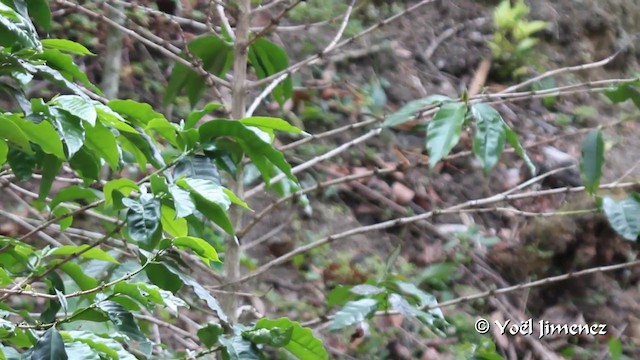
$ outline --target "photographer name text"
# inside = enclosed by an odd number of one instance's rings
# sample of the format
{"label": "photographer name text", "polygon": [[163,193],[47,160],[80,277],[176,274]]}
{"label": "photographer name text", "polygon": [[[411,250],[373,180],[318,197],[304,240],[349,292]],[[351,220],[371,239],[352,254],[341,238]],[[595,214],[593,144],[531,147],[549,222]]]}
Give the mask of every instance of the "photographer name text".
{"label": "photographer name text", "polygon": [[[475,330],[482,334],[488,333],[493,326],[499,334],[506,335],[517,336],[515,335],[530,336],[536,334],[540,339],[544,337],[558,335],[581,336],[598,336],[607,334],[607,324],[556,324],[546,320],[540,320],[536,322],[532,319],[517,322],[509,320],[501,321],[496,320],[492,322],[483,318],[479,318],[475,324]],[[537,325],[537,330],[534,325]]]}

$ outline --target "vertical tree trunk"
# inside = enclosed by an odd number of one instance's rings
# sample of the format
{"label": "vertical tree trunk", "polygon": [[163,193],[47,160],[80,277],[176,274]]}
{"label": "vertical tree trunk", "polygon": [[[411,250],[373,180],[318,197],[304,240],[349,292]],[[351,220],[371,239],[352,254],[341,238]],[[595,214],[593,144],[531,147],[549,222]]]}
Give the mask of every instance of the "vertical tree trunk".
{"label": "vertical tree trunk", "polygon": [[[117,98],[118,94],[122,61],[123,35],[121,31],[113,26],[108,26],[106,40],[106,49],[103,64],[103,70],[101,86],[106,98],[110,99]],[[115,7],[107,6],[105,15],[119,24],[123,24],[124,19],[121,15],[123,9],[121,5],[112,5]]]}

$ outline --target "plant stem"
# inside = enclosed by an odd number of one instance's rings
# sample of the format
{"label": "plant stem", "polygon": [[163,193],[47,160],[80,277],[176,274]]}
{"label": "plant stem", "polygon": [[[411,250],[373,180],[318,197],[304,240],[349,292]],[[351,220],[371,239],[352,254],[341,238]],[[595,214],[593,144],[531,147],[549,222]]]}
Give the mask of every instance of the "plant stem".
{"label": "plant stem", "polygon": [[[251,0],[240,0],[238,3],[238,13],[235,34],[234,57],[232,91],[232,117],[239,120],[245,116],[246,106],[248,47],[251,10]],[[235,237],[227,237],[225,247],[225,256],[224,261],[226,278],[231,282],[239,278],[240,274],[240,249],[239,244]],[[238,296],[233,293],[237,291],[237,286],[230,289],[230,293],[221,295],[221,305],[223,310],[227,315],[231,323],[236,322],[236,310],[238,306]],[[244,191],[242,179],[243,179],[241,168],[238,173],[233,191],[242,199]],[[233,216],[237,221],[236,226],[238,229],[241,225],[241,215],[240,211],[234,211]]]}

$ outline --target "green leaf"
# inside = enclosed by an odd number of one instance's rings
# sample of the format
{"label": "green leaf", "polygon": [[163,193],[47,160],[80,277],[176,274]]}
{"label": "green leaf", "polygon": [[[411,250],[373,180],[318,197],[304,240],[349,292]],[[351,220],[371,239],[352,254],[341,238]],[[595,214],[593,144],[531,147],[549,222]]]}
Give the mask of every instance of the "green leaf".
{"label": "green leaf", "polygon": [[70,40],[64,39],[44,39],[40,41],[45,49],[53,49],[72,54],[77,55],[95,55],[84,46],[76,42]]}
{"label": "green leaf", "polygon": [[0,114],[0,128],[2,131],[0,134],[0,139],[5,140],[12,143],[18,147],[22,151],[28,154],[34,154],[29,143],[29,138],[25,132],[15,123],[7,116]]}
{"label": "green leaf", "polygon": [[200,121],[205,115],[214,111],[222,107],[222,104],[213,103],[209,103],[200,110],[197,110],[190,112],[185,121],[184,128],[186,130],[194,128],[198,121]]}
{"label": "green leaf", "polygon": [[119,131],[134,134],[139,134],[139,132],[128,124],[124,118],[105,105],[100,104],[96,104],[96,109],[99,121]]}
{"label": "green leaf", "polygon": [[7,143],[2,139],[0,139],[0,165],[4,164],[7,160],[7,157],[9,149]]}
{"label": "green leaf", "polygon": [[[230,202],[228,198],[227,198],[225,203],[226,194],[220,189],[216,189],[214,184],[210,181],[199,179],[182,179],[177,183],[180,185],[186,187],[190,190],[197,210],[201,212],[206,217],[214,222],[230,235],[234,235],[234,231],[233,226],[228,216],[227,210]],[[198,188],[198,190],[193,189],[185,182],[188,180],[195,181]],[[220,204],[209,199],[214,199],[217,201],[224,201]],[[200,195],[201,190],[206,195]],[[198,182],[204,182],[201,184]],[[222,194],[224,198],[220,196]]]}
{"label": "green leaf", "polygon": [[197,330],[197,335],[200,340],[207,348],[212,348],[218,341],[220,335],[224,334],[224,328],[220,324],[214,323],[210,323],[205,326]]}
{"label": "green leaf", "polygon": [[107,162],[112,170],[115,171],[118,169],[120,162],[120,152],[114,134],[108,129],[100,123],[96,123],[93,127],[90,126],[85,128],[86,134],[85,143],[88,148]]}
{"label": "green leaf", "polygon": [[[210,73],[219,77],[228,71],[232,64],[233,56],[232,46],[227,43],[215,35],[204,35],[191,40],[187,45],[189,52],[200,60],[203,69]],[[205,89],[205,78],[199,74],[195,72],[192,68],[181,63],[176,63],[173,69],[166,90],[163,101],[165,105],[171,103],[180,92],[186,88],[189,100],[192,107],[199,101],[201,96]]]}
{"label": "green leaf", "polygon": [[33,170],[37,166],[41,159],[34,155],[30,155],[18,150],[14,148],[10,148],[7,156],[7,160],[13,172],[19,180],[24,181],[32,178]]}
{"label": "green leaf", "polygon": [[451,98],[441,95],[431,95],[431,96],[421,99],[411,101],[405,105],[397,111],[389,115],[384,122],[383,126],[387,127],[391,127],[399,125],[404,123],[408,121],[419,111],[424,108],[428,106],[433,105],[447,101],[451,101]]}
{"label": "green leaf", "polygon": [[83,146],[85,134],[80,118],[74,116],[70,113],[64,110],[50,108],[51,114],[53,116],[54,124],[58,132],[64,141],[67,147],[68,158],[72,158],[80,149]]}
{"label": "green leaf", "polygon": [[185,177],[200,179],[210,180],[219,186],[221,183],[220,175],[216,167],[209,158],[201,155],[194,155],[192,156],[186,156],[179,161],[174,168],[173,175],[176,180]]}
{"label": "green leaf", "polygon": [[375,299],[366,298],[358,300],[352,301],[345,304],[343,308],[337,312],[330,326],[330,330],[337,330],[360,323],[371,316],[376,310],[378,306],[378,302]]}
{"label": "green leaf", "polygon": [[55,49],[45,49],[44,51],[36,55],[40,59],[45,60],[47,65],[58,72],[62,78],[68,81],[78,81],[86,87],[99,95],[103,95],[99,88],[98,88],[89,80],[87,76],[74,62],[72,57]]}
{"label": "green leaf", "polygon": [[3,36],[0,36],[0,46],[8,48],[16,47],[20,49],[28,48],[29,49],[37,49],[40,47],[37,35],[30,20],[24,16],[16,12],[11,8],[1,3],[0,4],[0,9],[2,16],[0,16],[0,32]]}
{"label": "green leaf", "polygon": [[103,188],[105,203],[105,207],[110,208],[114,203],[114,199],[113,192],[116,191],[121,194],[119,203],[123,197],[130,197],[132,192],[139,192],[140,190],[138,185],[133,181],[129,179],[125,178],[121,178],[117,179],[111,180],[105,184]]}
{"label": "green leaf", "polygon": [[429,159],[430,167],[433,168],[442,158],[446,157],[457,143],[458,143],[467,108],[466,104],[461,103],[449,103],[442,105],[427,127],[427,138],[426,147],[429,153]]}
{"label": "green leaf", "polygon": [[282,119],[278,118],[266,117],[250,117],[241,119],[240,122],[247,126],[254,126],[259,128],[264,131],[271,130],[269,131],[277,130],[297,134],[303,133],[302,130],[290,124],[286,121]]}
{"label": "green leaf", "polygon": [[505,123],[506,139],[514,149],[517,155],[523,160],[530,170],[531,174],[536,174],[537,171],[535,166],[531,160],[526,153],[520,142],[517,134]]}
{"label": "green leaf", "polygon": [[299,359],[312,360],[325,360],[329,358],[327,353],[321,341],[313,335],[313,332],[308,328],[302,327],[299,323],[286,318],[281,318],[274,320],[262,318],[256,324],[255,329],[292,329],[291,338],[289,342],[283,347],[288,351]]}
{"label": "green leaf", "polygon": [[163,118],[156,118],[149,121],[145,128],[148,134],[152,130],[158,133],[172,145],[177,147],[177,137],[176,132],[178,129],[176,124],[170,123],[167,119]]}
{"label": "green leaf", "polygon": [[157,264],[153,263],[148,265],[145,269],[145,273],[151,282],[160,288],[175,293],[181,289],[183,285],[183,283],[178,276],[168,270],[164,264],[159,263]]}
{"label": "green leaf", "polygon": [[100,178],[101,164],[99,159],[95,157],[93,153],[87,150],[86,147],[83,147],[77,151],[74,156],[70,159],[69,163],[73,169],[77,171],[85,180],[97,180]]}
{"label": "green leaf", "polygon": [[88,345],[92,349],[98,352],[105,354],[107,358],[111,359],[132,360],[137,360],[133,355],[126,351],[120,343],[106,336],[101,336],[89,331],[64,331],[60,333],[66,341],[77,341]]}
{"label": "green leaf", "polygon": [[[166,165],[159,149],[154,141],[147,134],[143,133],[137,134],[137,135],[129,133],[123,133],[120,138],[120,141],[124,148],[124,141],[121,141],[123,137],[127,139],[130,144],[136,151],[141,152],[144,156],[151,164],[157,168],[161,168]],[[146,167],[146,161],[144,161],[141,167],[144,168]],[[137,160],[140,162],[141,158]],[[132,150],[129,147],[128,150]]]}
{"label": "green leaf", "polygon": [[53,326],[46,331],[38,341],[33,350],[31,357],[32,360],[67,360],[68,358],[63,340],[58,331]]}
{"label": "green leaf", "polygon": [[598,129],[594,129],[587,135],[582,144],[582,157],[580,167],[582,180],[588,193],[593,195],[599,189],[600,179],[602,175],[602,167],[604,163],[604,143],[601,131]]}
{"label": "green leaf", "polygon": [[240,336],[234,336],[230,338],[224,337],[220,337],[219,340],[220,343],[224,348],[225,353],[223,355],[223,359],[228,360],[260,360],[261,358],[257,349],[252,343],[244,339]]}
{"label": "green leaf", "polygon": [[61,168],[63,163],[61,160],[51,155],[44,155],[44,158],[42,170],[42,178],[40,184],[39,195],[38,200],[42,201],[46,199],[50,192],[52,184],[55,179],[55,177]]}
{"label": "green leaf", "polygon": [[173,199],[174,207],[176,211],[176,218],[182,218],[193,214],[196,209],[196,207],[193,201],[189,192],[177,186],[178,185],[171,184],[168,188],[171,195]]}
{"label": "green leaf", "polygon": [[32,142],[40,146],[43,152],[53,155],[62,160],[67,160],[63,149],[63,145],[53,125],[48,121],[44,120],[37,124],[25,119],[15,119],[15,124],[19,126]]}
{"label": "green leaf", "polygon": [[483,169],[486,175],[496,165],[504,149],[506,135],[504,121],[498,112],[494,108],[486,104],[480,103],[472,105],[471,110],[472,114],[475,119],[475,125],[476,129],[473,141],[473,150],[477,157],[483,165]]}
{"label": "green leaf", "polygon": [[175,275],[185,284],[193,288],[194,292],[200,299],[204,301],[211,310],[215,311],[219,319],[224,322],[228,324],[228,317],[223,311],[218,302],[199,282],[187,275],[173,267],[169,265],[165,265],[166,269]]}
{"label": "green leaf", "polygon": [[81,342],[69,342],[65,344],[66,346],[66,350],[71,359],[78,360],[101,360],[100,355],[89,346]]}
{"label": "green leaf", "polygon": [[[92,259],[104,261],[115,264],[119,264],[119,262],[110,255],[100,248],[94,247],[82,253],[80,256],[85,259]],[[47,253],[46,256],[65,256],[74,255],[79,253],[83,251],[90,246],[85,244],[83,245],[75,246],[67,245],[56,248]]]}
{"label": "green leaf", "polygon": [[[249,59],[255,70],[258,77],[262,79],[287,69],[289,65],[288,57],[285,51],[277,45],[264,38],[258,38],[250,45],[248,54]],[[283,107],[285,101],[291,98],[293,91],[293,87],[291,77],[289,76],[272,90],[272,97]]]}
{"label": "green leaf", "polygon": [[636,241],[640,232],[640,194],[636,193],[632,193],[630,196],[623,200],[617,201],[609,197],[603,197],[603,209],[612,228],[619,234],[627,240]]}
{"label": "green leaf", "polygon": [[[604,93],[613,103],[617,103],[624,102],[630,99],[636,107],[640,109],[640,93],[635,88],[628,84],[624,84],[614,88]],[[638,82],[632,85],[638,85]]]}
{"label": "green leaf", "polygon": [[132,100],[112,100],[107,103],[108,107],[126,118],[133,123],[138,125],[144,127],[152,120],[157,118],[166,119],[164,115],[156,111],[148,104],[139,102]]}
{"label": "green leaf", "polygon": [[155,304],[165,305],[164,301],[160,293],[160,289],[152,285],[143,283],[126,283],[122,282],[115,285],[113,289],[113,294],[123,294],[137,301],[145,307],[150,308]]}
{"label": "green leaf", "polygon": [[97,117],[97,112],[91,101],[82,97],[75,95],[62,95],[53,99],[50,104],[55,106],[84,121],[88,122],[91,126],[95,126]]}
{"label": "green leaf", "polygon": [[608,347],[612,360],[616,360],[621,359],[623,352],[623,346],[621,340],[618,338],[612,338],[612,339],[608,341]]}
{"label": "green leaf", "polygon": [[363,296],[375,295],[384,292],[384,289],[379,287],[367,284],[361,284],[355,286],[350,289],[351,292],[358,295],[365,295]]}
{"label": "green leaf", "polygon": [[276,327],[269,329],[262,328],[260,329],[250,330],[242,332],[242,337],[245,339],[250,341],[255,344],[264,344],[269,345],[275,347],[283,347],[288,344],[291,340],[292,335],[294,327],[289,327],[284,329]]}
{"label": "green leaf", "polygon": [[[35,20],[38,25],[41,26],[44,31],[49,32],[51,25],[51,14],[49,6],[48,1],[44,0],[30,0],[26,1],[28,12]],[[42,40],[43,44],[46,40]]]}
{"label": "green leaf", "polygon": [[[65,231],[72,225],[73,221],[73,216],[68,216],[58,221],[59,226],[61,231]],[[52,213],[54,217],[58,217],[64,215],[70,214],[71,210],[65,207],[61,206],[54,209],[53,209]]]}
{"label": "green leaf", "polygon": [[214,182],[214,181],[197,178],[185,178],[178,180],[177,184],[183,188],[187,189],[200,196],[206,200],[215,204],[221,207],[226,211],[229,207],[231,202],[226,193],[224,192],[222,187]]}
{"label": "green leaf", "polygon": [[135,347],[148,357],[151,353],[151,344],[147,339],[138,326],[132,314],[120,305],[112,301],[103,301],[98,304],[98,308],[106,312],[112,322],[119,331],[126,335],[131,339],[140,342],[140,344]]}
{"label": "green leaf", "polygon": [[[78,264],[71,262],[67,262],[59,265],[60,269],[64,271],[78,286],[82,290],[86,290],[94,288],[99,284],[96,279],[86,274],[82,268]],[[96,295],[90,295],[89,298],[92,298]]]}
{"label": "green leaf", "polygon": [[59,204],[63,202],[83,200],[81,201],[85,202],[89,202],[99,199],[95,191],[89,188],[82,187],[77,185],[73,185],[60,190],[57,194],[52,200],[50,204],[50,208],[55,208]]}
{"label": "green leaf", "polygon": [[289,177],[292,181],[298,182],[291,172],[291,168],[289,164],[285,159],[283,154],[275,149],[271,144],[264,141],[258,134],[237,121],[223,120],[212,120],[202,125],[199,129],[201,143],[205,143],[213,139],[224,136],[232,137],[236,139],[260,171],[266,183],[269,184],[272,169],[268,162],[274,165]]}
{"label": "green leaf", "polygon": [[140,247],[146,250],[150,250],[154,249],[160,239],[161,232],[160,221],[160,203],[158,199],[152,197],[151,195],[145,194],[140,197],[139,201],[126,198],[123,199],[123,203],[128,209],[126,216],[128,233],[132,240],[138,242]]}
{"label": "green leaf", "polygon": [[166,205],[162,205],[161,210],[161,223],[164,231],[173,236],[176,237],[186,236],[188,233],[188,227],[187,220],[183,218],[176,218],[176,211],[172,208]]}
{"label": "green leaf", "polygon": [[180,248],[188,248],[195,252],[208,266],[211,260],[213,261],[220,262],[217,252],[213,246],[203,239],[195,237],[187,236],[182,236],[173,239],[173,244]]}

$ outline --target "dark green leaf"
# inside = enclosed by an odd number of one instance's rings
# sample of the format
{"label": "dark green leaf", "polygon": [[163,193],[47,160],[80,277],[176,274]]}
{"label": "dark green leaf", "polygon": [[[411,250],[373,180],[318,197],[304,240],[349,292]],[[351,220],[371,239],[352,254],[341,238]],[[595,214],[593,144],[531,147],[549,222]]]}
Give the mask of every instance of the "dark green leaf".
{"label": "dark green leaf", "polygon": [[132,314],[120,305],[112,301],[103,301],[98,304],[99,308],[107,313],[111,322],[115,325],[118,330],[128,336],[129,338],[138,342],[137,349],[141,350],[143,354],[150,355],[151,351],[151,345],[145,336],[141,331]]}
{"label": "dark green leaf", "polygon": [[466,104],[462,103],[450,103],[442,105],[427,127],[427,138],[426,147],[429,153],[429,164],[432,169],[438,162],[449,154],[453,147],[458,143],[467,108]]}
{"label": "dark green leaf", "polygon": [[67,360],[68,358],[63,340],[58,331],[53,326],[44,333],[35,346],[31,355],[31,360]]}
{"label": "dark green leaf", "polygon": [[107,162],[114,172],[118,169],[120,161],[120,152],[114,134],[108,129],[100,123],[96,123],[94,127],[89,126],[85,128],[86,134],[85,145],[91,150],[97,155],[98,155]]}
{"label": "dark green leaf", "polygon": [[225,210],[229,208],[231,201],[221,186],[212,181],[199,178],[185,178],[178,180],[177,185],[192,192],[192,193],[200,196],[204,199],[221,207]]}
{"label": "dark green leaf", "polygon": [[19,126],[33,143],[38,145],[45,153],[53,155],[62,160],[67,160],[63,149],[63,145],[55,129],[49,121],[44,120],[37,124],[25,119],[15,119],[15,124]]}
{"label": "dark green leaf", "polygon": [[200,155],[194,155],[192,156],[186,156],[177,163],[174,169],[173,175],[175,180],[185,177],[200,179],[210,180],[219,186],[221,183],[220,175],[215,165],[207,157]]}
{"label": "dark green leaf", "polygon": [[[38,25],[41,26],[44,31],[49,32],[51,25],[51,13],[49,7],[48,1],[44,0],[26,0],[27,5],[28,13],[33,17]],[[41,41],[44,43],[45,40]]]}
{"label": "dark green leaf", "polygon": [[129,209],[126,214],[128,235],[135,241],[138,242],[140,247],[149,251],[154,249],[160,239],[161,232],[160,221],[160,201],[148,194],[143,194],[138,201],[126,198],[123,199],[123,204]]}
{"label": "dark green leaf", "polygon": [[38,58],[45,60],[48,66],[58,71],[61,76],[68,81],[78,81],[88,88],[100,95],[103,93],[94,85],[90,81],[87,76],[74,62],[72,57],[55,49],[46,49],[41,53],[37,54]]}
{"label": "dark green leaf", "polygon": [[42,176],[40,183],[39,195],[38,200],[42,201],[46,199],[50,193],[51,187],[56,175],[62,167],[62,161],[52,155],[45,155],[43,163]]}
{"label": "dark green leaf", "polygon": [[52,200],[50,204],[50,208],[55,208],[59,204],[63,202],[74,201],[82,200],[82,202],[90,202],[98,199],[99,198],[94,190],[76,185],[73,185],[60,190],[57,194]]}
{"label": "dark green leaf", "polygon": [[164,264],[155,264],[153,263],[148,265],[145,269],[145,273],[151,282],[160,288],[175,293],[181,289],[183,285],[183,283],[179,277],[172,272],[168,270]]}
{"label": "dark green leaf", "polygon": [[[258,77],[262,79],[286,69],[289,67],[288,57],[285,51],[277,45],[264,38],[258,38],[250,45],[248,54],[249,59],[255,70]],[[290,76],[289,76],[272,90],[272,97],[283,107],[285,101],[291,98],[293,91],[292,81]]]}
{"label": "dark green leaf", "polygon": [[0,46],[8,48],[17,47],[21,49],[28,48],[38,49],[40,45],[37,35],[30,20],[26,18],[26,14],[20,14],[0,2],[0,11],[2,11],[2,15],[0,17],[0,40]]}
{"label": "dark green leaf", "polygon": [[51,108],[50,109],[54,124],[58,132],[64,141],[67,147],[68,158],[72,158],[80,149],[83,146],[85,134],[80,118],[74,116],[70,113],[64,110]]}
{"label": "dark green leaf", "polygon": [[[47,300],[47,307],[41,314],[40,321],[44,323],[49,323],[54,321],[56,317],[57,312],[61,309],[62,303],[57,300],[49,299],[51,300]],[[53,272],[47,274],[45,278],[48,286],[48,294],[52,295],[56,295],[60,291],[64,292],[65,288],[63,281],[57,273]],[[62,297],[63,301],[66,302],[63,295]]]}
{"label": "dark green leaf", "polygon": [[102,360],[99,354],[95,351],[88,345],[81,342],[69,342],[65,344],[68,355],[71,359],[78,360]]}
{"label": "dark green leaf", "polygon": [[[154,166],[158,168],[165,166],[164,160],[155,142],[145,133],[141,133],[137,135],[129,133],[123,133],[122,135],[128,140],[137,151],[143,153],[147,160]],[[145,166],[142,166],[143,169]]]}
{"label": "dark green leaf", "polygon": [[77,171],[85,180],[89,179],[92,180],[98,180],[100,177],[101,164],[99,159],[95,157],[93,153],[87,150],[85,146],[75,153],[75,155],[70,159],[69,163],[73,169]]}
{"label": "dark green leaf", "polygon": [[303,327],[297,322],[292,321],[287,318],[281,318],[274,320],[262,318],[256,324],[255,329],[292,329],[291,338],[289,342],[283,347],[299,359],[312,360],[327,360],[329,357],[321,341],[315,337],[312,331],[308,328]]}
{"label": "dark green leaf", "polygon": [[501,116],[494,108],[486,104],[480,103],[472,105],[471,110],[472,114],[475,119],[475,126],[476,130],[474,135],[473,144],[473,151],[482,164],[486,175],[495,165],[498,161],[504,149],[506,135],[505,128],[505,124]]}
{"label": "dark green leaf", "polygon": [[358,300],[352,301],[345,304],[343,308],[337,312],[330,326],[330,330],[337,330],[360,323],[374,314],[378,306],[378,302],[373,299],[366,298]]}
{"label": "dark green leaf", "polygon": [[588,193],[593,195],[599,188],[600,180],[602,173],[602,167],[604,163],[604,143],[600,129],[594,129],[587,135],[582,144],[582,157],[580,167],[582,180]]}
{"label": "dark green leaf", "polygon": [[16,149],[10,148],[7,156],[7,160],[13,172],[17,178],[23,181],[31,178],[33,173],[33,169],[38,166],[39,160],[41,160],[34,155],[30,155]]}
{"label": "dark green leaf", "polygon": [[214,346],[218,341],[220,335],[224,334],[224,328],[220,324],[214,323],[210,323],[205,326],[197,330],[197,335],[200,340],[206,347],[210,348]]}
{"label": "dark green leaf", "polygon": [[617,201],[609,197],[603,197],[603,209],[612,228],[619,234],[627,240],[636,241],[640,232],[640,194],[636,193],[632,193],[630,196],[623,200]]}
{"label": "dark green leaf", "polygon": [[111,180],[106,183],[103,188],[105,203],[105,207],[111,207],[114,203],[114,196],[113,192],[116,191],[121,195],[119,199],[122,200],[122,197],[129,197],[132,192],[139,192],[140,190],[138,185],[133,181],[129,179],[125,178],[120,178],[118,179]]}
{"label": "dark green leaf", "polygon": [[[626,85],[621,85],[609,91],[605,92],[605,94],[612,102],[617,103],[624,102],[631,99],[635,106],[640,109],[640,93],[635,88],[628,84],[624,84]],[[637,83],[633,85],[638,85]]]}
{"label": "dark green leaf", "polygon": [[391,127],[399,125],[404,123],[408,121],[419,111],[424,108],[428,106],[447,101],[451,101],[452,100],[448,97],[440,95],[433,95],[422,99],[414,100],[408,103],[401,108],[397,111],[393,113],[388,116],[382,126]]}

